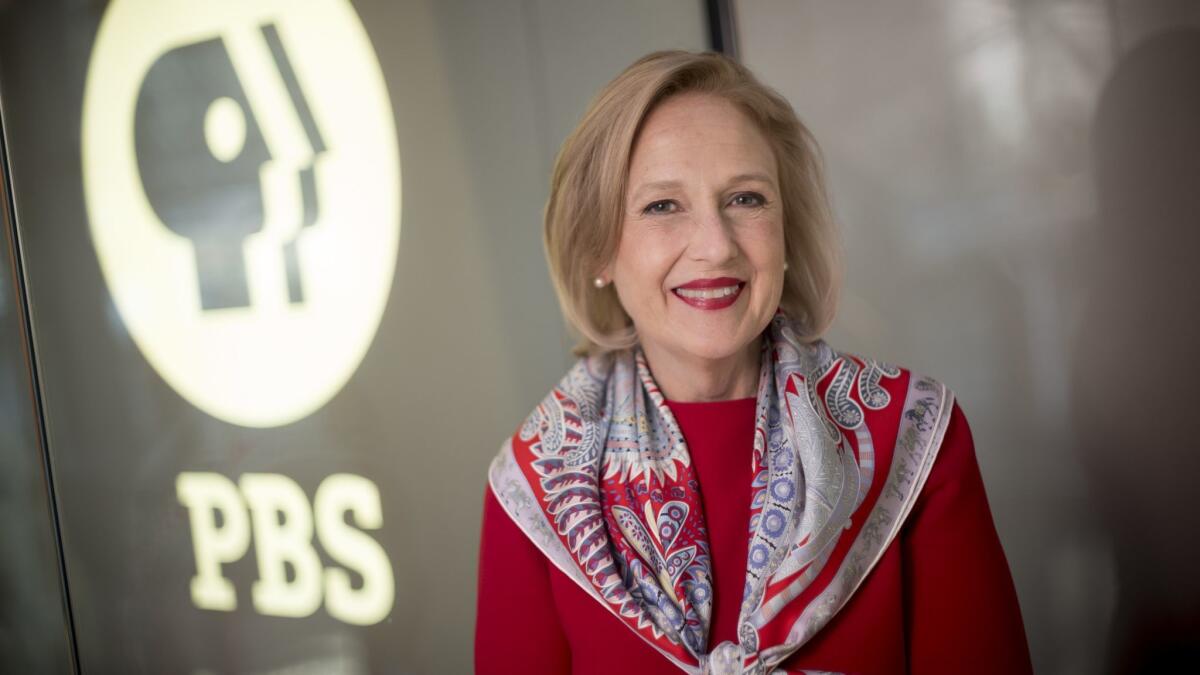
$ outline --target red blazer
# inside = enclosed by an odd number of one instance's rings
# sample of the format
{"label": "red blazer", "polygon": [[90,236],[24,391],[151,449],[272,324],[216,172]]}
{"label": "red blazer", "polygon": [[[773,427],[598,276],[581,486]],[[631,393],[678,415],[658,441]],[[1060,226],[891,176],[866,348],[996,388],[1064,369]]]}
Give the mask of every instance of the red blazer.
{"label": "red blazer", "polygon": [[[808,669],[852,673],[1030,673],[1031,666],[1018,603],[1005,557],[994,528],[967,421],[956,403],[943,443],[927,481],[901,531],[855,594],[829,623],[780,667],[790,672]],[[509,517],[488,488],[485,497],[479,567],[475,657],[476,673],[679,673],[678,669],[549,562]],[[670,404],[689,446],[704,496],[715,577],[713,620],[709,646],[734,637],[739,602],[720,602],[721,596],[739,598],[746,562],[746,515],[749,505],[753,399],[707,404]]]}

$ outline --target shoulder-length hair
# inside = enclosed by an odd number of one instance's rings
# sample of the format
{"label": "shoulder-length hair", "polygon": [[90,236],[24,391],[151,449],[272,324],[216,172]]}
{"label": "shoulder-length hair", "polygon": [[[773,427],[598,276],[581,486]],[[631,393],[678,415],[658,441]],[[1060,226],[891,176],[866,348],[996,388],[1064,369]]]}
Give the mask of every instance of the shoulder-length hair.
{"label": "shoulder-length hair", "polygon": [[642,57],[604,87],[592,101],[580,123],[564,142],[556,161],[544,217],[544,245],[553,283],[565,318],[581,337],[576,354],[594,354],[631,347],[637,342],[637,333],[611,284],[598,290],[592,281],[616,254],[620,238],[629,160],[640,128],[652,109],[669,97],[687,92],[720,96],[741,108],[765,135],[776,157],[783,212],[786,270],[780,309],[801,326],[803,339],[817,340],[829,326],[835,314],[841,274],[840,248],[828,201],[819,148],[808,130],[782,95],[759,82],[747,68],[720,54],[663,50]]}

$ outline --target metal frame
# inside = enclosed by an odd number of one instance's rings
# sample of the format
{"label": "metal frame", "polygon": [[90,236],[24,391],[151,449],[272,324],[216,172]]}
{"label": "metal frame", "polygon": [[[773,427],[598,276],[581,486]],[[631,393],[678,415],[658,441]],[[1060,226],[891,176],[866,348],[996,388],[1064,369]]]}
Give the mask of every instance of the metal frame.
{"label": "metal frame", "polygon": [[33,425],[40,454],[43,476],[57,557],[62,607],[69,650],[68,659],[72,672],[78,675],[80,671],[72,605],[69,591],[58,501],[49,446],[38,361],[36,357],[35,344],[23,255],[21,249],[12,176],[9,164],[7,136],[4,121],[3,96],[0,90],[0,223],[3,227],[3,250],[0,255],[7,255],[11,264],[13,288],[22,335],[24,361],[27,368],[31,407],[36,418]]}
{"label": "metal frame", "polygon": [[720,52],[736,60],[739,56],[737,47],[736,24],[732,0],[706,0],[706,5],[710,38],[710,46],[713,51]]}

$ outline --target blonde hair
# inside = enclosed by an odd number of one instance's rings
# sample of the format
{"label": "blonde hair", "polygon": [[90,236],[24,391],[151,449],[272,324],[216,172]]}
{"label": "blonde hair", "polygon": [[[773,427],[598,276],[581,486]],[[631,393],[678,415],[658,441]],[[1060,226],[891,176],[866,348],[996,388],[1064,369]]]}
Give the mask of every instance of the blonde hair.
{"label": "blonde hair", "polygon": [[592,281],[616,254],[620,236],[629,160],[639,129],[650,112],[666,98],[683,93],[703,93],[722,97],[742,109],[766,136],[776,158],[783,211],[786,270],[780,308],[802,326],[804,339],[815,340],[827,329],[835,314],[841,274],[840,249],[830,211],[818,145],[783,96],[759,82],[747,68],[720,54],[662,50],[639,59],[602,89],[589,106],[581,122],[565,141],[556,160],[544,216],[544,245],[553,283],[565,318],[581,336],[576,354],[593,354],[631,347],[637,342],[636,331],[611,285],[597,290]]}

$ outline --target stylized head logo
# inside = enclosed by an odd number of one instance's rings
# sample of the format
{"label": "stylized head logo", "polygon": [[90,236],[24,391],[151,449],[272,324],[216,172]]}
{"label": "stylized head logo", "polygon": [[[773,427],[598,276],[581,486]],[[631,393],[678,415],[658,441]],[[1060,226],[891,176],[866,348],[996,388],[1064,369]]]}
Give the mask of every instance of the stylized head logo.
{"label": "stylized head logo", "polygon": [[353,374],[373,338],[390,292],[399,238],[400,174],[392,113],[381,71],[361,22],[346,0],[305,2],[226,0],[202,3],[179,0],[116,0],[108,9],[98,33],[88,73],[83,115],[83,177],[90,227],[105,279],[129,332],[151,365],[186,399],[216,417],[246,426],[275,426],[299,419],[326,403]]}

